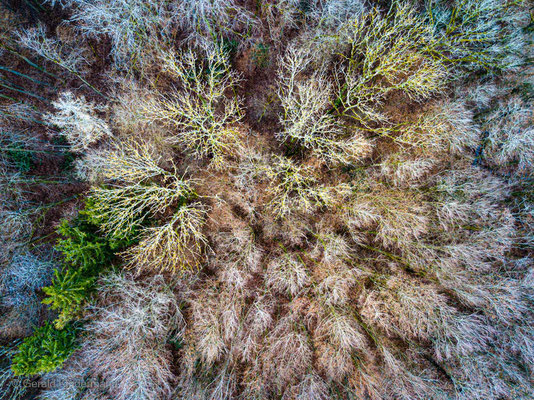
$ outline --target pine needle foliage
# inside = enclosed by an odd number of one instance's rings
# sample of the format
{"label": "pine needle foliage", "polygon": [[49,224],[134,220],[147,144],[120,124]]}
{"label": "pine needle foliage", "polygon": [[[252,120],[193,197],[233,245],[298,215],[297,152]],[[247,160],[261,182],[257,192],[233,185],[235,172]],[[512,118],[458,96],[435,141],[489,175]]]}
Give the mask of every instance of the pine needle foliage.
{"label": "pine needle foliage", "polygon": [[21,375],[30,376],[43,373],[50,372],[60,367],[75,349],[76,345],[76,329],[73,325],[69,325],[60,330],[55,328],[51,324],[47,323],[45,325],[37,329],[32,336],[25,339],[20,345],[17,352],[13,358],[11,367],[15,375]]}
{"label": "pine needle foliage", "polygon": [[66,324],[79,317],[94,285],[95,277],[84,277],[80,271],[65,270],[60,272],[55,269],[55,275],[51,285],[42,289],[47,296],[41,303],[49,305],[52,310],[59,310],[59,314],[54,323],[55,328],[60,330],[65,328]]}

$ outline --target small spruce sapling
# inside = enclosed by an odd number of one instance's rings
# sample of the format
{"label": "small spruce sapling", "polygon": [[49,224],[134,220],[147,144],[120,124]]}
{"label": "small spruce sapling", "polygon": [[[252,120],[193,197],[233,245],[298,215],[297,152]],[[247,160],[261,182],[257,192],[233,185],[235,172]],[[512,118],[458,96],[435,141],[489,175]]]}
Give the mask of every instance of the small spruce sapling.
{"label": "small spruce sapling", "polygon": [[74,325],[70,324],[59,330],[47,322],[45,325],[37,329],[32,336],[26,337],[19,347],[17,353],[13,358],[12,364],[11,368],[15,375],[23,375],[28,376],[50,372],[60,367],[75,349],[76,345],[76,329]]}
{"label": "small spruce sapling", "polygon": [[54,322],[54,326],[58,329],[63,329],[67,323],[75,319],[82,313],[84,304],[90,295],[94,285],[96,277],[85,277],[79,270],[75,271],[66,269],[62,271],[55,270],[55,276],[52,285],[43,288],[44,292],[48,297],[41,301],[44,304],[48,304],[54,310],[60,310],[59,314]]}

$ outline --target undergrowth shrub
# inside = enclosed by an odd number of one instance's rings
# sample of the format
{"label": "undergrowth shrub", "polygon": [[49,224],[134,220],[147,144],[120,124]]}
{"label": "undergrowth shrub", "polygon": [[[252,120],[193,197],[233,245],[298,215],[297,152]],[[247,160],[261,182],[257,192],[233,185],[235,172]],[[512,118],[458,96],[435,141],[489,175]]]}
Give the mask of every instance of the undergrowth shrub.
{"label": "undergrowth shrub", "polygon": [[41,288],[46,296],[41,302],[48,305],[52,310],[56,310],[58,314],[54,321],[55,328],[61,330],[70,322],[80,320],[95,288],[95,282],[99,275],[110,268],[115,260],[115,253],[133,242],[132,236],[126,237],[107,237],[99,231],[100,220],[95,218],[92,203],[88,200],[85,204],[85,208],[73,222],[63,220],[57,231],[62,236],[55,248],[63,254],[63,260],[66,264],[62,269],[56,268],[54,272],[54,278],[51,285]]}
{"label": "undergrowth shrub", "polygon": [[98,273],[100,268],[104,268],[113,262],[114,253],[131,244],[135,241],[135,229],[132,227],[129,231],[133,233],[129,235],[123,234],[124,235],[107,236],[101,232],[103,221],[100,215],[95,209],[95,205],[91,198],[87,198],[84,205],[84,209],[79,211],[78,215],[73,221],[63,220],[57,230],[61,237],[57,242],[56,249],[62,253],[65,262],[74,267],[89,273]]}
{"label": "undergrowth shrub", "polygon": [[108,240],[98,235],[98,226],[87,223],[86,219],[82,217],[77,219],[74,223],[64,220],[58,228],[58,232],[62,237],[58,242],[56,247],[63,255],[65,262],[85,270],[92,271],[109,262],[112,255],[112,249]]}
{"label": "undergrowth shrub", "polygon": [[20,145],[15,145],[8,151],[7,155],[10,162],[14,163],[17,169],[22,172],[25,173],[29,172],[33,166],[33,158],[31,152],[27,151]]}

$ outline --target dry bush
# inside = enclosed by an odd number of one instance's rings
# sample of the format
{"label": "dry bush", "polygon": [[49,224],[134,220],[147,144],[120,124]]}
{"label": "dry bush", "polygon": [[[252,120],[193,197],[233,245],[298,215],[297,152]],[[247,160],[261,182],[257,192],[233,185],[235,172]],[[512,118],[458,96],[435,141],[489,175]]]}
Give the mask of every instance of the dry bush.
{"label": "dry bush", "polygon": [[534,132],[532,127],[533,117],[532,104],[525,104],[520,98],[512,97],[505,103],[500,105],[485,118],[485,122],[483,129],[488,132],[487,141],[484,157],[501,168],[505,168],[511,165],[515,173],[531,175],[532,174],[534,154]]}
{"label": "dry bush", "polygon": [[325,232],[317,236],[317,245],[313,252],[319,254],[321,261],[328,265],[334,266],[337,264],[342,264],[346,262],[351,262],[353,254],[353,250],[348,240],[344,237],[340,235],[326,231]]}
{"label": "dry bush", "polygon": [[321,376],[315,373],[309,373],[296,385],[292,387],[291,391],[286,391],[283,398],[302,400],[327,400],[331,398],[328,390],[328,386]]}
{"label": "dry bush", "polygon": [[40,393],[38,399],[43,400],[111,400],[112,397],[107,393],[102,382],[96,377],[91,376],[91,367],[85,361],[78,351],[63,365],[62,368],[47,374],[42,377],[40,382],[46,389]]}
{"label": "dry bush", "polygon": [[219,368],[212,370],[208,376],[196,377],[189,377],[180,381],[176,389],[175,394],[177,398],[205,400],[210,399],[219,400],[223,400],[235,398],[234,394],[237,386],[237,378],[235,370],[227,364]]}
{"label": "dry bush", "polygon": [[274,327],[267,335],[264,349],[261,355],[262,367],[262,378],[270,382],[279,390],[285,387],[290,383],[294,384],[301,381],[305,375],[308,368],[311,364],[313,354],[309,337],[302,325],[299,321],[295,321],[294,317],[289,314],[279,320]]}
{"label": "dry bush", "polygon": [[450,364],[454,369],[455,373],[454,382],[457,391],[461,394],[457,397],[462,400],[473,399],[479,400],[491,398],[528,399],[531,395],[531,391],[532,385],[529,377],[524,374],[521,367],[509,352],[501,348],[498,348],[493,351],[473,354],[466,357],[459,357],[455,362]]}
{"label": "dry bush", "polygon": [[96,115],[97,111],[104,111],[104,108],[93,103],[87,102],[83,96],[77,98],[70,92],[65,92],[60,95],[57,101],[51,103],[59,112],[44,115],[44,119],[52,125],[59,127],[62,131],[74,152],[82,152],[101,139],[111,136],[111,131],[107,123]]}
{"label": "dry bush", "polygon": [[522,62],[529,38],[523,28],[529,23],[524,7],[528,7],[527,2],[521,1],[513,3],[499,0],[463,1],[458,1],[451,3],[439,0],[426,1],[427,16],[430,24],[440,38],[432,45],[432,52],[452,64],[460,66],[469,70],[490,69],[516,69]]}
{"label": "dry bush", "polygon": [[335,29],[343,24],[348,20],[364,13],[367,9],[366,1],[361,0],[326,0],[318,3],[312,13],[312,18],[317,21],[317,24],[322,28],[326,30]]}
{"label": "dry bush", "polygon": [[267,179],[266,172],[269,166],[269,160],[267,155],[249,148],[244,148],[240,161],[232,175],[234,181],[237,188],[248,196],[254,201],[258,200],[260,194],[256,186]]}
{"label": "dry bush", "polygon": [[22,210],[11,211],[9,210],[0,210],[0,217],[3,223],[0,228],[0,247],[5,255],[9,254],[18,247],[22,245],[30,236],[32,231],[32,222],[29,213]]}
{"label": "dry bush", "polygon": [[88,63],[88,58],[87,50],[77,41],[72,40],[68,41],[49,37],[45,25],[40,22],[37,27],[23,30],[17,33],[18,39],[20,45],[31,50],[45,59],[55,64],[76,75],[85,75],[85,67]]}
{"label": "dry bush", "polygon": [[418,240],[428,231],[429,219],[429,208],[421,194],[415,191],[414,192],[390,189],[378,185],[370,191],[363,192],[351,203],[345,206],[345,221],[354,238],[358,238],[361,232],[370,233],[387,248],[402,247],[405,243]]}
{"label": "dry bush", "polygon": [[194,51],[189,51],[179,54],[165,53],[162,59],[165,71],[176,79],[181,88],[175,92],[150,103],[145,104],[143,111],[143,118],[149,123],[160,123],[173,128],[173,135],[168,138],[169,142],[177,144],[196,157],[211,157],[211,165],[217,168],[223,168],[225,164],[224,157],[236,153],[239,140],[242,135],[240,127],[236,124],[243,118],[240,101],[235,94],[231,97],[226,94],[234,88],[238,81],[238,77],[229,67],[227,56],[219,46],[209,50],[204,63]]}
{"label": "dry bush", "polygon": [[254,234],[248,227],[240,228],[233,229],[230,233],[223,232],[218,234],[215,239],[216,245],[215,256],[212,262],[213,267],[222,280],[231,292],[241,292],[246,291],[246,285],[250,278],[252,273],[261,271],[263,251],[255,242]]}
{"label": "dry bush", "polygon": [[[94,187],[91,191],[91,200],[90,213],[105,233],[113,237],[127,237],[139,229],[140,243],[123,252],[128,266],[142,270],[181,271],[198,267],[201,260],[202,252],[207,242],[202,230],[206,217],[206,208],[199,202],[192,201],[197,196],[192,187],[193,181],[178,177],[174,164],[170,163],[174,171],[170,172],[160,166],[165,163],[150,142],[141,143],[133,141],[114,142],[107,148],[88,154],[79,167],[78,172],[90,177],[97,176],[114,185],[110,187]],[[155,226],[141,227],[147,218],[157,218],[161,220],[165,213],[174,207],[173,215],[161,224]]]}
{"label": "dry bush", "polygon": [[450,388],[438,381],[436,375],[430,371],[430,365],[422,363],[416,364],[413,361],[421,361],[421,356],[416,353],[412,352],[405,354],[398,352],[392,345],[391,347],[381,346],[381,352],[384,362],[384,380],[386,397],[398,398],[403,400],[420,399],[446,399]]}
{"label": "dry bush", "polygon": [[[110,108],[110,115],[111,123],[116,139],[121,142],[135,141],[144,145],[150,145],[159,156],[166,159],[172,157],[172,150],[165,140],[167,132],[160,126],[148,123],[144,117],[143,110],[146,104],[152,104],[158,96],[157,86],[150,76],[146,79],[149,83],[143,81],[139,81],[131,76],[123,77],[120,73],[109,77],[113,91],[111,95],[113,102]],[[157,67],[160,68],[160,62]]]}
{"label": "dry bush", "polygon": [[139,184],[148,182],[157,178],[164,181],[172,181],[173,176],[175,180],[175,167],[171,162],[171,166],[174,170],[172,173],[161,167],[166,162],[160,154],[157,153],[157,149],[152,142],[145,142],[126,139],[122,141],[115,139],[110,143],[107,143],[97,149],[91,150],[86,153],[83,158],[77,159],[76,169],[76,173],[79,177],[92,183],[96,183],[104,180],[110,182],[124,184]]}
{"label": "dry bush", "polygon": [[19,205],[25,203],[23,196],[23,189],[20,184],[24,182],[24,179],[21,173],[15,170],[14,166],[4,157],[0,156],[0,188],[3,194],[0,198],[0,205],[3,210],[9,210],[15,208]]}
{"label": "dry bush", "polygon": [[311,166],[298,165],[291,159],[279,156],[272,158],[272,164],[266,169],[265,173],[270,181],[267,191],[271,198],[267,206],[274,214],[278,218],[283,218],[293,213],[300,211],[305,213],[309,213],[315,210],[319,207],[332,207],[338,202],[348,190],[347,186],[342,184],[335,186],[330,186],[320,185]]}
{"label": "dry bush", "polygon": [[299,2],[295,0],[278,0],[276,1],[266,1],[261,3],[260,10],[261,15],[265,20],[267,24],[269,37],[276,46],[280,42],[286,32],[297,27],[302,15],[302,12],[299,8]]}
{"label": "dry bush", "polygon": [[157,154],[155,149],[150,142],[125,142],[118,142],[108,151],[101,151],[99,155],[101,160],[99,160],[103,178],[107,180],[127,184],[143,183],[158,177],[166,181],[173,179],[174,175],[161,167],[163,161],[161,156]]}
{"label": "dry bush", "polygon": [[12,256],[6,265],[4,265],[0,275],[0,306],[5,310],[0,320],[0,335],[10,337],[27,334],[37,325],[44,309],[38,297],[38,291],[51,283],[54,269],[57,268],[57,264],[50,253],[41,249],[35,254],[24,248],[19,248]]}
{"label": "dry bush", "polygon": [[283,254],[283,255],[271,261],[266,272],[266,284],[280,293],[293,297],[297,295],[301,289],[309,283],[309,274],[305,265],[298,255]]}
{"label": "dry bush", "polygon": [[[33,291],[37,290],[51,282],[53,269],[56,265],[49,254],[43,253],[38,256],[26,250],[22,250],[11,258],[11,263],[2,272],[2,289],[4,293],[11,292],[15,294],[26,290]],[[9,301],[9,296],[6,296],[2,301]]]}
{"label": "dry bush", "polygon": [[[72,13],[71,21],[77,23],[77,27],[87,37],[98,37],[105,34],[111,38],[112,48],[111,52],[115,66],[119,70],[147,69],[154,61],[154,56],[160,48],[169,44],[173,37],[172,29],[177,23],[175,15],[178,11],[177,7],[165,1],[157,0],[148,2],[136,0],[91,1],[87,0],[67,0],[58,2],[70,8]],[[48,0],[54,4],[55,0]]]}
{"label": "dry bush", "polygon": [[428,176],[432,169],[437,164],[437,160],[424,156],[416,156],[402,150],[398,152],[388,155],[380,164],[380,174],[393,183],[394,186],[401,187],[416,187],[426,182],[425,178]]}
{"label": "dry bush", "polygon": [[234,0],[229,1],[223,0],[190,0],[181,2],[178,6],[177,12],[183,17],[177,22],[190,34],[188,39],[197,45],[206,46],[211,46],[212,37],[219,36],[230,38],[238,37],[242,40],[246,41],[252,32],[257,30],[259,22],[253,14],[248,11]]}
{"label": "dry bush", "polygon": [[352,290],[356,284],[358,275],[352,271],[341,267],[339,267],[334,270],[330,270],[328,276],[319,283],[316,288],[317,296],[327,305],[337,305],[341,306],[346,304],[350,299],[350,295]]}
{"label": "dry bush", "polygon": [[312,227],[309,221],[310,215],[302,212],[292,212],[291,217],[289,218],[278,218],[274,215],[266,215],[263,219],[264,232],[268,240],[279,241],[281,240],[284,245],[291,246],[302,246],[307,242],[308,236],[312,230]]}
{"label": "dry bush", "polygon": [[315,263],[313,274],[315,278],[316,284],[314,288],[315,294],[322,304],[329,306],[342,306],[347,305],[350,301],[350,297],[353,293],[358,281],[362,279],[368,272],[352,265],[355,255],[354,250],[347,239],[342,236],[330,233],[326,233],[317,236],[317,244],[315,248],[309,255],[314,259]]}
{"label": "dry bush", "polygon": [[129,264],[134,267],[138,266],[142,269],[168,271],[184,270],[198,268],[202,257],[202,251],[207,242],[202,230],[205,220],[205,213],[200,202],[180,206],[169,221],[162,226],[145,228],[141,232],[141,242],[127,250],[126,257]]}
{"label": "dry bush", "polygon": [[416,284],[412,286],[403,282],[402,278],[393,277],[386,280],[378,292],[369,293],[366,297],[361,312],[362,317],[384,330],[388,335],[405,337],[411,339],[429,340],[437,335],[439,330],[447,323],[447,318],[456,312],[447,305],[447,298],[437,292],[436,288],[430,285]]}
{"label": "dry bush", "polygon": [[273,327],[274,319],[274,307],[273,298],[267,295],[261,295],[256,298],[247,311],[243,319],[244,325],[247,329],[242,331],[239,340],[239,348],[243,361],[252,362],[255,360],[258,353],[262,348],[263,337],[269,328]]}
{"label": "dry bush", "polygon": [[400,92],[412,101],[421,101],[441,91],[446,81],[447,73],[445,66],[438,58],[432,58],[429,49],[435,40],[430,29],[409,4],[396,2],[387,16],[384,16],[376,9],[348,21],[343,26],[336,39],[343,50],[342,63],[338,68],[338,75],[336,91],[338,95],[336,108],[340,114],[354,118],[368,128],[372,122],[388,122],[389,118],[387,114],[380,110],[387,96],[393,92]]}
{"label": "dry bush", "polygon": [[479,142],[480,134],[480,130],[473,121],[473,113],[466,108],[461,102],[457,102],[439,103],[433,106],[430,110],[425,112],[413,123],[407,123],[394,128],[387,128],[380,133],[391,138],[398,144],[415,148],[426,157],[432,157],[432,153],[437,154],[449,151],[452,153],[460,153],[475,148]]}
{"label": "dry bush", "polygon": [[276,135],[280,140],[291,143],[296,142],[312,150],[313,154],[327,162],[348,163],[360,160],[370,153],[370,144],[360,133],[356,132],[346,135],[340,123],[332,115],[327,113],[331,105],[333,94],[333,85],[328,82],[325,71],[316,71],[310,76],[304,78],[300,76],[307,71],[311,62],[311,56],[306,53],[306,49],[293,46],[287,50],[285,56],[281,59],[278,80],[278,94],[284,111],[280,118],[281,123],[284,130]]}
{"label": "dry bush", "polygon": [[186,182],[177,180],[169,187],[162,187],[154,184],[146,186],[138,185],[134,185],[121,188],[102,188],[96,187],[91,190],[92,208],[93,217],[101,221],[100,228],[110,236],[123,237],[133,232],[133,230],[141,224],[145,217],[149,216],[153,217],[167,210],[170,206],[186,196],[190,193],[189,187]]}
{"label": "dry bush", "polygon": [[154,399],[167,398],[172,390],[172,383],[175,378],[171,368],[172,355],[167,343],[171,339],[180,339],[183,332],[184,322],[176,297],[160,275],[136,284],[129,276],[112,273],[102,279],[98,292],[97,303],[91,307],[91,321],[85,328],[86,334],[80,352],[81,362],[89,371],[89,377],[100,378],[109,395],[116,399]]}
{"label": "dry bush", "polygon": [[206,290],[197,297],[191,304],[193,316],[192,323],[192,334],[195,338],[194,347],[203,363],[206,368],[210,368],[214,363],[222,357],[223,353],[228,351],[224,338],[223,326],[221,322],[221,311],[222,305],[218,296],[213,290]]}
{"label": "dry bush", "polygon": [[[339,310],[338,309],[326,313],[332,315],[325,320],[320,320],[320,324],[315,333],[315,356],[317,360],[316,367],[321,374],[326,377],[329,382],[341,383],[356,375],[361,365],[367,361],[363,339],[359,325],[354,319],[347,319],[343,317],[339,317]],[[348,346],[350,342],[350,348],[342,348],[340,344],[340,340],[346,341]],[[355,386],[351,383],[351,390],[356,390]],[[332,332],[326,332],[326,329],[332,329]]]}

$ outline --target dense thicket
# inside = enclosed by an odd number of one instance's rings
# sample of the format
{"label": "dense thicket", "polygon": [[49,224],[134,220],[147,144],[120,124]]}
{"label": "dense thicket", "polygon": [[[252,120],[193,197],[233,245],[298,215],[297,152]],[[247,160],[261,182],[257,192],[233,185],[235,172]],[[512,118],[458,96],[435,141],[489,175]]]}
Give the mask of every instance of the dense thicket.
{"label": "dense thicket", "polygon": [[532,183],[534,171],[532,2],[528,0],[270,0],[261,2],[224,0],[27,0],[0,2],[0,375],[1,399],[110,400],[218,399],[345,400],[471,400],[532,399],[534,388],[534,214]]}

